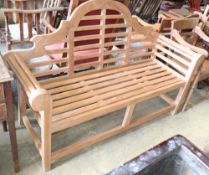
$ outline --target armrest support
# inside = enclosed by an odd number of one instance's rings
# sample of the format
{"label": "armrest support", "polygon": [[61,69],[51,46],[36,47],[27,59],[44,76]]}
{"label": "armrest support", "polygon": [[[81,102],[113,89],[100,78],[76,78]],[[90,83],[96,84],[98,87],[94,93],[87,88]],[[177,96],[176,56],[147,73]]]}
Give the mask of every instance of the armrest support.
{"label": "armrest support", "polygon": [[146,22],[137,16],[133,15],[133,19],[134,17],[140,25],[143,26],[152,26],[152,25]]}
{"label": "armrest support", "polygon": [[141,40],[152,41],[154,43],[155,43],[159,35],[160,34],[154,31],[156,30],[153,30],[152,26],[142,26],[138,21],[138,17],[136,16],[132,16],[132,24],[134,32],[134,34],[133,39],[137,39],[139,34],[141,37],[143,34],[143,39]]}
{"label": "armrest support", "polygon": [[34,111],[39,111],[39,112],[45,109],[47,105],[52,103],[51,102],[52,100],[50,95],[45,89],[41,88],[37,80],[36,80],[31,72],[25,63],[21,58],[17,56],[15,52],[9,52],[4,55],[4,57],[10,67],[15,73],[23,88],[28,98],[30,105]]}

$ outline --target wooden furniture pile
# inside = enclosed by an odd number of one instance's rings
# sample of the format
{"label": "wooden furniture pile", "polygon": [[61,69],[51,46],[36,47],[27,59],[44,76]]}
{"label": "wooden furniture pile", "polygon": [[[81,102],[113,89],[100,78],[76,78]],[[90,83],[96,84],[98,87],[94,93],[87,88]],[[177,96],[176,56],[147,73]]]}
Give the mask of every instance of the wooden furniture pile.
{"label": "wooden furniture pile", "polygon": [[[63,9],[65,8],[58,6],[61,4],[56,0],[45,0],[43,3],[43,7],[39,9],[28,9],[29,5],[26,4],[30,2],[27,0],[18,1],[18,5],[14,4],[15,5],[10,7],[12,8],[0,9],[4,12],[5,18],[6,36],[6,40],[7,50],[11,50],[13,45],[29,43],[31,43],[30,39],[35,35],[40,34],[44,32],[43,25],[41,25],[42,21],[42,19],[47,19],[50,23],[53,26],[56,14],[56,12],[65,10]],[[22,2],[21,4],[19,3]]]}
{"label": "wooden furniture pile", "polygon": [[134,14],[138,16],[144,20],[151,20],[158,10],[162,2],[162,0],[132,0],[129,7],[132,14]]}
{"label": "wooden furniture pile", "polygon": [[[175,114],[178,110],[203,60],[203,56],[192,51],[163,36],[159,36],[158,40],[153,40],[156,36],[151,34],[151,28],[147,27],[141,27],[138,23],[135,17],[132,17],[127,7],[117,1],[107,0],[91,0],[84,3],[75,9],[68,21],[62,21],[61,26],[53,33],[37,36],[32,39],[34,43],[34,48],[16,51],[11,51],[5,54],[5,58],[11,68],[15,73],[22,89],[21,94],[21,102],[19,105],[24,124],[29,132],[42,158],[42,164],[45,171],[51,170],[51,162],[69,154],[73,153],[93,144],[125,131],[129,129],[154,119],[168,112]],[[75,143],[61,149],[52,152],[51,147],[53,134],[63,130],[92,120],[122,108],[126,108],[126,110],[122,124],[105,132]],[[136,104],[156,97],[160,97],[167,103],[166,107],[147,115],[132,119],[132,115]],[[28,118],[25,112],[27,104],[31,109],[41,129],[41,135],[39,139]],[[55,60],[47,60],[32,61],[38,57],[47,56],[62,53],[62,58]],[[52,50],[48,50],[47,47],[60,42],[66,44],[66,48]],[[97,20],[96,24],[80,26],[80,21]],[[40,69],[47,65],[63,65],[53,69]],[[173,99],[168,93],[178,90],[177,96]],[[111,24],[106,23],[107,19],[117,19],[117,23]],[[93,41],[89,44],[76,45],[76,43],[83,41]],[[78,63],[78,61],[89,59],[94,58],[92,61]],[[94,31],[93,35],[83,31]],[[116,49],[109,49],[114,46],[121,46]],[[108,14],[107,11],[114,11],[114,14]],[[82,36],[77,34],[83,32]]]}
{"label": "wooden furniture pile", "polygon": [[172,21],[184,18],[190,18],[197,17],[200,15],[198,14],[193,14],[188,11],[189,10],[181,9],[173,9],[175,10],[170,10],[166,12],[162,12],[162,13],[158,15],[158,19],[157,23],[154,24],[150,24],[144,21],[142,18],[138,17],[138,19],[139,23],[143,26],[149,26],[153,28],[153,30],[164,35],[165,36],[170,37],[171,27]]}

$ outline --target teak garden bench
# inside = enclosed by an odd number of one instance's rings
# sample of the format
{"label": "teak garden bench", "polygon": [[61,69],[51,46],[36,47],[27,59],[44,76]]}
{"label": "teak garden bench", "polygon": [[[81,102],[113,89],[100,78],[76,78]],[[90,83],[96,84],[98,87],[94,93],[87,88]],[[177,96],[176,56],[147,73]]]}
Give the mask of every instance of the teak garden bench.
{"label": "teak garden bench", "polygon": [[[79,6],[73,13],[68,21],[62,21],[60,27],[53,33],[37,36],[32,39],[34,43],[34,47],[30,49],[15,51],[11,51],[5,54],[5,58],[11,68],[15,73],[22,87],[21,95],[25,94],[27,104],[31,109],[41,129],[41,138],[39,138],[29,121],[24,110],[26,104],[21,100],[19,106],[23,116],[23,122],[30,133],[42,158],[42,164],[45,171],[51,170],[51,162],[69,154],[77,151],[129,129],[149,121],[162,115],[169,112],[176,113],[186,92],[191,85],[195,75],[203,61],[202,55],[195,53],[171,40],[160,35],[156,42],[152,42],[151,29],[146,27],[142,27],[136,23],[136,19],[132,17],[127,7],[117,1],[107,0],[91,0]],[[97,135],[78,142],[59,150],[51,152],[51,139],[53,134],[63,130],[97,118],[122,108],[126,108],[125,116],[121,125]],[[167,104],[167,106],[150,114],[143,117],[132,119],[132,114],[136,104],[155,97],[161,97]],[[32,61],[35,57],[49,56],[57,53],[65,53],[66,56],[57,60]],[[66,43],[67,47],[62,49],[52,50],[47,50],[47,46],[62,42]],[[97,19],[98,23],[86,26],[79,26],[80,21],[87,20],[94,20]],[[55,64],[62,64],[63,66],[52,69],[41,69],[47,65],[52,65]],[[90,44],[85,44],[76,46],[76,41],[95,40]],[[96,58],[92,61],[87,63],[75,64],[77,60],[84,60],[91,58]],[[115,24],[106,24],[106,19],[121,19]],[[175,98],[171,97],[168,93],[178,90],[178,94]],[[112,10],[118,12],[113,15],[105,14],[107,10]],[[98,32],[91,35],[82,31],[94,30]],[[121,46],[116,49],[108,49],[113,46]],[[83,36],[76,36],[80,32],[84,32]],[[97,11],[97,14],[91,15],[93,11]]]}

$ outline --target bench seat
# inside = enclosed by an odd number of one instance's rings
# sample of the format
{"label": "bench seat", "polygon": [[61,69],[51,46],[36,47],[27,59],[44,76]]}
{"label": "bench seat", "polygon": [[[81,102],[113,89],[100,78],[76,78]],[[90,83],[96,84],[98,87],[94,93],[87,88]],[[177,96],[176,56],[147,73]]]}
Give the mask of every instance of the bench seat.
{"label": "bench seat", "polygon": [[[47,89],[52,96],[53,102],[53,110],[52,125],[53,131],[61,130],[77,124],[91,119],[98,116],[98,114],[103,115],[117,109],[123,108],[136,101],[145,100],[169,91],[177,89],[185,85],[185,81],[175,76],[172,72],[165,68],[153,59],[147,59],[139,63],[109,71],[101,72],[70,79],[66,78],[57,83],[52,82],[42,86]],[[60,128],[56,126],[60,124]]]}

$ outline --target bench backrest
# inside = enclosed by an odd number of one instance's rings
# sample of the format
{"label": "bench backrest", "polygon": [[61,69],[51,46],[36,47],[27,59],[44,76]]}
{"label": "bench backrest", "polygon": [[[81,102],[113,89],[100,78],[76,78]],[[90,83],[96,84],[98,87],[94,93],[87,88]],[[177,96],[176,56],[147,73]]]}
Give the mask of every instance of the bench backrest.
{"label": "bench backrest", "polygon": [[[155,59],[170,70],[176,73],[179,77],[184,78],[188,77],[194,64],[192,59],[197,60],[197,55],[187,49],[186,50],[174,42],[164,37],[160,37],[156,49],[154,49],[155,44],[147,40],[147,38],[152,37],[150,31],[146,31],[144,26],[133,31],[132,27],[133,19],[127,7],[117,1],[107,0],[105,2],[102,0],[91,0],[79,6],[73,13],[69,20],[62,22],[58,30],[49,34],[37,36],[33,38],[34,43],[34,47],[31,49],[23,51],[15,52],[15,56],[19,57],[24,60],[27,65],[30,69],[34,77],[39,79],[47,76],[47,81],[58,79],[68,76],[68,77],[83,76],[81,75],[105,70],[137,63],[146,59],[154,58]],[[56,60],[51,60],[41,59],[38,61],[32,61],[35,57],[39,57],[45,55],[49,56],[53,54],[61,54],[67,56]],[[48,50],[47,47],[60,42],[64,43],[68,47],[54,50]],[[87,20],[91,21],[96,19],[99,22],[95,25],[79,26],[80,22]],[[37,71],[37,69],[51,64],[58,65],[63,64],[55,69],[49,69]],[[85,31],[96,31],[97,34],[77,36],[76,33]],[[106,24],[107,19],[121,19],[115,24]],[[82,41],[88,41],[92,41],[92,44],[77,45],[76,43]],[[111,10],[118,13],[111,16],[105,13]],[[92,11],[95,11],[99,14],[89,15]],[[86,63],[82,61],[88,59],[91,59]],[[141,35],[144,31],[147,35]],[[113,46],[116,49],[108,49]],[[115,40],[108,40],[112,38]],[[77,63],[82,60],[79,64]],[[137,35],[132,35],[137,33]]]}
{"label": "bench backrest", "polygon": [[[47,76],[50,75],[67,74],[67,76],[76,76],[102,70],[126,65],[138,61],[144,57],[150,57],[152,54],[153,43],[145,41],[139,43],[135,37],[132,42],[132,17],[127,7],[117,1],[107,0],[106,1],[98,0],[96,1],[89,1],[79,6],[73,13],[68,21],[63,21],[58,29],[54,33],[37,36],[33,39],[35,45],[33,49],[29,51],[25,51],[26,56],[23,56],[24,52],[20,53],[21,57],[25,57],[27,63],[31,70],[44,65],[50,64],[63,65],[55,70],[47,70],[43,72],[33,73],[37,77]],[[55,54],[65,55],[64,57],[56,60],[40,61],[35,63],[30,61],[33,58],[45,55],[50,56]],[[64,43],[67,47],[54,50],[46,49],[51,45],[57,44],[58,43]],[[89,24],[85,26],[80,26],[79,24],[84,21],[90,21],[93,20],[94,24]],[[115,19],[113,24],[106,23],[110,19]],[[142,34],[142,36],[139,41],[147,40]],[[114,14],[107,14],[105,13],[113,10]],[[77,42],[86,41],[81,44],[77,45]],[[108,49],[113,46],[119,46],[112,49]],[[88,59],[92,61],[85,62],[83,61]],[[95,34],[89,34],[91,30]],[[78,35],[78,33],[82,33],[82,35]],[[110,39],[114,37],[114,41]],[[94,23],[96,19],[97,23]],[[116,19],[118,23],[115,23]],[[78,64],[79,61],[82,64]],[[92,12],[97,12],[92,14]],[[151,35],[148,31],[149,35]]]}

